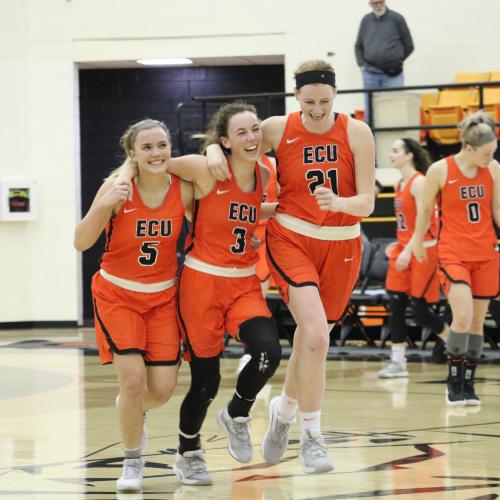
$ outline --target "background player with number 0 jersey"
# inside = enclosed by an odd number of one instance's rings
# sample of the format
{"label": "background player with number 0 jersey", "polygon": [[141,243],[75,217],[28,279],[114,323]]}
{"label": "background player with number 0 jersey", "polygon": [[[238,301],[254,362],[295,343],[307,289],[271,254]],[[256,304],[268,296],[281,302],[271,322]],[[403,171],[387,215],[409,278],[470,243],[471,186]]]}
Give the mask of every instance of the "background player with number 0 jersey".
{"label": "background player with number 0 jersey", "polygon": [[113,362],[117,373],[120,389],[116,402],[125,454],[122,477],[117,481],[117,490],[137,491],[142,488],[143,463],[141,453],[145,445],[144,412],[151,408],[164,404],[170,397],[176,384],[180,349],[180,337],[176,319],[177,265],[176,248],[177,240],[182,228],[184,214],[192,199],[192,185],[165,172],[166,163],[170,156],[171,146],[169,131],[162,122],[146,119],[130,126],[122,137],[121,143],[128,161],[135,165],[137,176],[131,184],[119,175],[126,167],[127,162],[106,179],[96,195],[91,207],[75,230],[75,246],[80,252],[90,248],[97,240],[102,231],[106,230],[106,244],[99,270],[92,279],[96,337],[102,364]]}
{"label": "background player with number 0 jersey", "polygon": [[416,258],[422,262],[427,255],[423,243],[425,231],[437,196],[439,215],[438,255],[442,279],[451,309],[453,318],[448,337],[448,362],[447,403],[454,406],[479,405],[481,401],[475,392],[474,381],[476,366],[482,352],[484,320],[490,299],[494,298],[498,293],[499,260],[494,225],[500,226],[500,166],[493,157],[497,147],[494,121],[482,111],[470,115],[460,124],[462,148],[458,154],[438,161],[429,168],[426,178],[423,201],[417,217],[413,250]]}
{"label": "background player with number 0 jersey", "polygon": [[[275,149],[279,190],[277,216],[268,222],[266,239],[268,260],[272,275],[297,324],[292,354],[287,366],[287,372],[283,394],[270,402],[271,423],[262,445],[263,456],[269,464],[279,462],[287,447],[289,426],[294,422],[296,409],[299,405],[302,431],[299,458],[306,473],[328,472],[333,468],[320,432],[321,402],[325,386],[325,364],[329,343],[329,333],[335,322],[342,318],[359,275],[361,249],[359,220],[372,212],[374,204],[374,138],[366,124],[333,111],[333,102],[336,94],[335,73],[330,64],[321,60],[312,60],[302,64],[295,72],[295,95],[302,111],[283,116],[271,117],[262,122],[264,150]],[[211,148],[209,162],[217,178],[224,178],[229,174],[219,151]]]}

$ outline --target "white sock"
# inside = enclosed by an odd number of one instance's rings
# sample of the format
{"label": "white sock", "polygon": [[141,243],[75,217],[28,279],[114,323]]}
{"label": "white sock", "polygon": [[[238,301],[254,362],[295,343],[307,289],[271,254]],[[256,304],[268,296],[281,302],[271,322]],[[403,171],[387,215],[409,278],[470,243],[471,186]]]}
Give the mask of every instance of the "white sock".
{"label": "white sock", "polygon": [[311,412],[300,412],[301,432],[302,436],[306,431],[312,431],[313,435],[317,433],[313,431],[315,431],[320,432],[321,410]]}
{"label": "white sock", "polygon": [[279,400],[277,414],[287,420],[291,420],[294,419],[296,411],[298,407],[298,400],[290,397],[285,393],[284,388]]}
{"label": "white sock", "polygon": [[402,364],[406,364],[405,351],[406,347],[405,344],[393,344],[391,348],[391,357],[392,361]]}

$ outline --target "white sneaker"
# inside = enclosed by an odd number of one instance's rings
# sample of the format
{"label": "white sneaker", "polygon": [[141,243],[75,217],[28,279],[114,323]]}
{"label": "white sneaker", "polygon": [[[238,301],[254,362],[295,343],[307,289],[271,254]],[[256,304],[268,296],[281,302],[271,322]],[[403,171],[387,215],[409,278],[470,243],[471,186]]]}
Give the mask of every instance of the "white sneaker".
{"label": "white sneaker", "polygon": [[295,422],[295,418],[289,421],[279,415],[278,414],[278,407],[280,396],[275,396],[269,404],[269,425],[261,444],[261,453],[265,461],[270,464],[278,464],[287,448],[289,440],[288,436],[291,425]]}
{"label": "white sneaker", "polygon": [[406,363],[402,363],[390,360],[392,361],[384,368],[378,372],[378,378],[398,378],[409,377],[409,373],[406,367]]}
{"label": "white sneaker", "polygon": [[[145,422],[147,416],[147,412],[144,412],[144,421],[140,444],[139,447],[141,451],[141,455],[144,452],[147,446],[147,442],[148,434]],[[118,409],[120,394],[117,394],[115,401],[115,405]]]}
{"label": "white sneaker", "polygon": [[127,491],[137,492],[142,490],[142,486],[144,462],[141,458],[124,458],[122,476],[117,480],[116,487],[117,490],[122,492]]}
{"label": "white sneaker", "polygon": [[302,437],[300,447],[299,460],[303,467],[305,473],[310,474],[325,473],[333,470],[333,465],[330,459],[323,439],[319,431],[306,431]]}
{"label": "white sneaker", "polygon": [[251,360],[251,355],[247,353],[241,356],[238,366],[236,370],[236,375],[239,375],[248,362]]}
{"label": "white sneaker", "polygon": [[253,450],[250,433],[249,432],[249,424],[251,420],[251,416],[243,417],[237,417],[233,418],[228,414],[227,407],[225,407],[218,412],[216,416],[217,422],[226,435],[227,439],[228,450],[231,456],[236,460],[242,463],[247,463],[251,461],[253,457]]}
{"label": "white sneaker", "polygon": [[201,449],[197,450],[184,452],[184,454],[176,453],[176,461],[173,467],[173,469],[177,477],[183,484],[188,485],[201,486],[205,485],[208,486],[213,484],[213,481],[206,467],[206,464],[203,456],[204,452]]}

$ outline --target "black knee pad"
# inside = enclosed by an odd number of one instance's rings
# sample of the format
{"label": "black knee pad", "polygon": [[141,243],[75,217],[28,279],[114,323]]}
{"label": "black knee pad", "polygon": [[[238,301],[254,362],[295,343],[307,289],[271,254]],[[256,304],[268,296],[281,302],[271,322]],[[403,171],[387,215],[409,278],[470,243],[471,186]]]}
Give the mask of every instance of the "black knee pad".
{"label": "black knee pad", "polygon": [[258,371],[263,374],[270,376],[275,372],[281,360],[282,350],[279,340],[279,335],[273,318],[259,317],[248,320],[240,325],[239,334],[239,338],[246,346],[252,357],[252,361],[257,364]]}
{"label": "black knee pad", "polygon": [[414,318],[417,324],[421,326],[426,327],[436,333],[442,332],[444,328],[444,321],[431,310],[429,303],[426,302],[424,298],[412,298],[411,302]]}
{"label": "black knee pad", "polygon": [[198,358],[194,359],[190,362],[191,376],[191,386],[189,391],[192,395],[196,395],[202,401],[209,404],[214,399],[217,394],[221,379],[220,372],[220,361],[218,357],[214,358]]}

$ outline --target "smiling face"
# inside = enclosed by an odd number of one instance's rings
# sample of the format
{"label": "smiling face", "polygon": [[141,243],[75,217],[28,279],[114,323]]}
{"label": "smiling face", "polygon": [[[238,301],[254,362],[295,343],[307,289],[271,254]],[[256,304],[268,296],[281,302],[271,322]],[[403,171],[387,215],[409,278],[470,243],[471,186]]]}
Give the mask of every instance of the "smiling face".
{"label": "smiling face", "polygon": [[237,113],[230,117],[227,128],[227,136],[221,137],[220,141],[225,148],[229,149],[232,157],[237,157],[251,161],[257,161],[261,154],[262,138],[262,133],[259,121],[255,113],[248,111]]}
{"label": "smiling face", "polygon": [[318,83],[304,85],[295,91],[296,98],[300,105],[305,120],[311,123],[319,125],[328,121],[332,111],[334,99],[336,95],[336,90],[331,85]]}
{"label": "smiling face", "polygon": [[171,152],[171,146],[170,141],[166,133],[161,127],[143,130],[138,133],[135,140],[133,149],[129,152],[132,159],[136,161],[138,165],[139,173],[143,172],[156,173],[164,173],[166,168],[166,161],[170,158]]}

